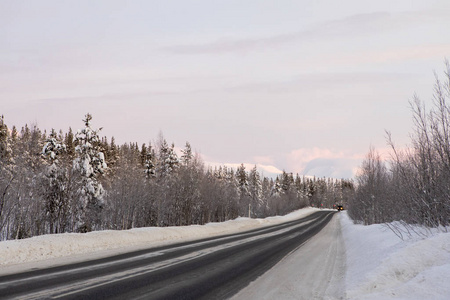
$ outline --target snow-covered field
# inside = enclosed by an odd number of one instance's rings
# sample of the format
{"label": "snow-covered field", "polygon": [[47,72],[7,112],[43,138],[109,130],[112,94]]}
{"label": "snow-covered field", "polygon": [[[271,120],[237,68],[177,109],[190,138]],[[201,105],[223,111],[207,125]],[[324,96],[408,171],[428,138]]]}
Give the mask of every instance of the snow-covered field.
{"label": "snow-covered field", "polygon": [[[450,233],[440,232],[426,238],[417,236],[402,241],[384,225],[374,225],[368,226],[354,225],[345,212],[337,214],[337,219],[326,226],[340,226],[345,247],[345,298],[350,299],[450,299]],[[228,234],[284,222],[299,218],[318,211],[314,208],[306,208],[282,217],[273,217],[265,219],[256,219],[240,218],[222,223],[213,223],[202,226],[193,226],[158,228],[145,228],[122,231],[105,231],[82,234],[65,234],[41,236],[23,240],[0,242],[0,275],[28,269],[49,266],[118,254],[123,252],[219,235]],[[302,281],[296,280],[284,286],[290,289],[302,288]],[[280,273],[279,277],[288,282],[291,277]],[[318,272],[328,266],[320,264],[316,267]],[[310,240],[305,246],[309,243],[314,244],[319,242]],[[279,298],[284,299],[282,290]],[[316,236],[318,240],[325,235]],[[267,273],[274,276],[272,270]]]}

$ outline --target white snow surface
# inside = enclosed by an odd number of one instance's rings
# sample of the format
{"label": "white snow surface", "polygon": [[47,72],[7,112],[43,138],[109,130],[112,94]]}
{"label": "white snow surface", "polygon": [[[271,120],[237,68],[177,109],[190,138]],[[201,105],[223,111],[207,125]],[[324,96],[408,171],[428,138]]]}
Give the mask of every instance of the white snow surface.
{"label": "white snow surface", "polygon": [[[308,288],[297,272],[305,268],[316,269],[318,273],[326,273],[330,268],[329,263],[314,263],[315,268],[307,267],[308,259],[300,259],[301,248],[324,248],[323,242],[334,237],[332,233],[336,226],[341,228],[342,235],[336,235],[336,239],[343,240],[344,250],[339,250],[339,243],[334,246],[327,246],[327,253],[337,252],[336,257],[345,261],[341,264],[335,259],[332,265],[346,270],[332,270],[337,276],[344,278],[335,278],[323,283],[326,287],[326,299],[450,299],[450,232],[435,232],[427,237],[415,236],[402,240],[384,225],[379,224],[367,226],[353,224],[345,211],[337,214],[324,230],[278,264],[271,270],[249,285],[249,289],[259,289],[257,282],[271,282],[260,278],[268,275],[273,280],[282,282],[282,288],[269,296],[281,299],[293,299],[300,294],[296,292]],[[70,233],[40,236],[27,239],[0,242],[0,275],[38,268],[91,259],[147,248],[220,235],[229,234],[285,222],[303,217],[319,210],[315,208],[306,208],[287,215],[262,219],[240,218],[226,222],[178,227],[154,228],[141,228],[122,231],[102,231],[83,234]],[[339,289],[339,285],[344,285],[344,291]]]}
{"label": "white snow surface", "polygon": [[347,213],[343,212],[339,214],[345,244],[347,265],[345,285],[346,285],[346,299],[450,299],[450,232],[430,232],[427,237],[415,235],[406,238],[402,240],[398,237],[385,225],[379,224],[367,226],[353,224]]}

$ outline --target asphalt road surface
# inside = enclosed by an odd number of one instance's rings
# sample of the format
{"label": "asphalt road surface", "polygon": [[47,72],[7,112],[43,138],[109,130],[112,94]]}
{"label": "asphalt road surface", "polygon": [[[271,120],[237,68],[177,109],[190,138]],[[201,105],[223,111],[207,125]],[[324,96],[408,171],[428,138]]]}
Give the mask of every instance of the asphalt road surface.
{"label": "asphalt road surface", "polygon": [[332,219],[320,232],[310,239],[303,245],[283,258],[279,263],[238,292],[231,300],[247,300],[251,299],[264,300],[282,299],[283,300],[309,300],[318,299],[322,300],[326,299],[330,300],[347,299],[345,286],[346,270],[346,252],[344,240],[342,233],[340,219],[337,213]]}
{"label": "asphalt road surface", "polygon": [[4,276],[0,276],[0,299],[162,299],[228,299],[237,293],[275,265],[286,256],[301,246],[329,223],[335,212],[329,211],[319,211],[299,220],[236,234],[148,249],[92,261]]}

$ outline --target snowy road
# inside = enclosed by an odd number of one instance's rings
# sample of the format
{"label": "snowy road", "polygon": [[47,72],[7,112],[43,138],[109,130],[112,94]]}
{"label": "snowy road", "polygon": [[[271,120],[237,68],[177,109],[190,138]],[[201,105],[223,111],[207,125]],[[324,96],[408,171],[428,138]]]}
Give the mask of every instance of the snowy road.
{"label": "snowy road", "polygon": [[[339,276],[328,275],[342,272],[340,256],[342,253],[337,218],[333,218],[334,212],[320,211],[298,220],[248,232],[145,250],[93,261],[5,276],[0,277],[0,298],[17,298],[24,299],[47,298],[81,298],[98,299],[125,298],[132,299],[224,299],[232,296],[251,282],[250,286],[235,296],[239,299],[264,299],[256,294],[254,298],[245,294],[258,284],[258,279],[279,282],[281,278],[270,278],[271,267],[284,268],[288,271],[292,259],[304,268],[289,271],[287,278],[294,271],[299,274],[296,280],[302,280],[301,286],[311,287],[306,296],[322,296],[331,293],[333,297],[344,292],[339,289]],[[310,239],[319,232],[323,237]],[[317,272],[321,273],[316,277],[311,277],[311,273]],[[268,270],[265,276],[253,281]],[[292,298],[300,299],[296,293]],[[327,285],[332,290],[326,290]],[[324,280],[317,283],[317,279]]]}
{"label": "snowy road", "polygon": [[271,269],[233,297],[232,300],[251,299],[276,299],[291,300],[308,299],[346,299],[345,291],[346,259],[345,247],[338,214],[320,231],[320,232],[295,251],[287,256]]}

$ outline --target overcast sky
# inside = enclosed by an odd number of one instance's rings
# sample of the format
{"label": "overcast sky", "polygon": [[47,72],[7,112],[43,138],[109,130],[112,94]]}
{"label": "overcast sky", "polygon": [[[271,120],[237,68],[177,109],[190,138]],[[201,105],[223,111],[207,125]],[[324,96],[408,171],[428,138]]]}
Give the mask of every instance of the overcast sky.
{"label": "overcast sky", "polygon": [[9,127],[36,123],[40,129],[77,129],[83,126],[82,120],[87,111],[93,115],[93,127],[103,127],[103,135],[115,138],[118,143],[131,142],[146,143],[154,141],[160,131],[179,148],[188,140],[208,163],[257,164],[267,174],[284,170],[301,174],[351,178],[371,145],[382,150],[386,147],[384,130],[390,130],[395,141],[402,145],[408,143],[412,125],[408,101],[417,93],[427,103],[431,102],[435,72],[443,74],[445,58],[450,58],[450,1],[416,0],[340,0],[291,0],[239,0],[79,1],[32,1],[0,0],[0,111]]}

